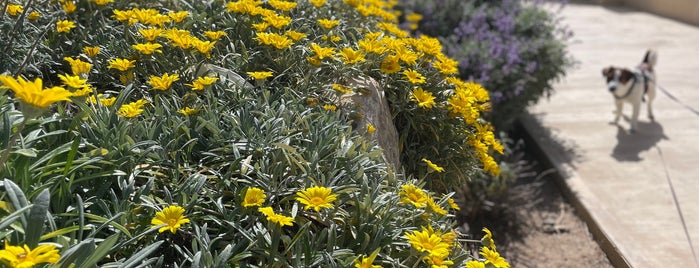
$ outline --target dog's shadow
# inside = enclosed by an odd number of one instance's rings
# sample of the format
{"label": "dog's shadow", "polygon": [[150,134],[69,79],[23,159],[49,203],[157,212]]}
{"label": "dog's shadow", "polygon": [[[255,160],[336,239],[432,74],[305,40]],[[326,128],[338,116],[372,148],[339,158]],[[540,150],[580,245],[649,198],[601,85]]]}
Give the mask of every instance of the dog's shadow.
{"label": "dog's shadow", "polygon": [[638,129],[633,133],[631,133],[617,124],[617,143],[612,152],[612,156],[618,161],[641,161],[640,153],[650,149],[662,140],[669,140],[669,138],[664,134],[662,126],[656,121],[646,122],[638,122],[637,125]]}

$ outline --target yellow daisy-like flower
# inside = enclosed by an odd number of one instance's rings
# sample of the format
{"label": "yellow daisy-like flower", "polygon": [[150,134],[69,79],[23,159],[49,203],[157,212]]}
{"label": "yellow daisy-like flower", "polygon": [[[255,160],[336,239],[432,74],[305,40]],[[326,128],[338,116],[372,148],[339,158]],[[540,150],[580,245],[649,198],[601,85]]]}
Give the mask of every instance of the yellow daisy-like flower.
{"label": "yellow daisy-like flower", "polygon": [[380,41],[379,41],[375,39],[368,39],[364,38],[366,39],[360,40],[358,41],[358,45],[360,49],[361,49],[366,53],[371,53],[380,55],[381,54],[385,53],[387,50]]}
{"label": "yellow daisy-like flower", "polygon": [[449,206],[453,209],[457,211],[461,210],[460,209],[460,208],[453,198],[449,198],[447,201]]}
{"label": "yellow daisy-like flower", "polygon": [[488,264],[492,264],[494,267],[499,268],[506,268],[510,267],[509,263],[502,257],[500,256],[498,252],[489,248],[484,246],[483,248],[482,246],[480,253],[485,259],[485,263]]}
{"label": "yellow daisy-like flower", "polygon": [[146,43],[141,43],[132,45],[133,48],[141,53],[145,55],[149,55],[153,53],[162,53],[162,50],[159,49],[162,48],[162,44],[148,42]]}
{"label": "yellow daisy-like flower", "polygon": [[182,114],[186,116],[194,115],[195,114],[199,112],[199,110],[198,109],[194,109],[189,107],[185,107],[179,110],[178,109],[178,113]]}
{"label": "yellow daisy-like flower", "polygon": [[268,221],[277,224],[281,227],[286,226],[293,226],[293,220],[295,220],[291,217],[288,217],[280,214],[276,214],[271,207],[261,207],[257,210],[266,216]]}
{"label": "yellow daisy-like flower", "polygon": [[332,58],[332,57],[335,53],[335,49],[331,47],[323,47],[315,43],[311,43],[310,47],[312,52],[314,52],[317,58],[321,60],[325,58]]}
{"label": "yellow daisy-like flower", "polygon": [[158,37],[162,35],[164,30],[160,28],[143,28],[145,29],[140,29],[138,30],[142,37],[148,41],[148,42],[152,42]]}
{"label": "yellow daisy-like flower", "polygon": [[363,256],[363,255],[354,260],[354,267],[357,268],[381,268],[381,266],[377,265],[373,265],[373,263],[375,259],[379,252],[377,248],[371,255],[367,257]]}
{"label": "yellow daisy-like flower", "polygon": [[113,0],[93,0],[91,1],[95,3],[95,4],[100,6],[105,5],[109,3],[113,3],[115,1]]}
{"label": "yellow daisy-like flower", "polygon": [[63,101],[71,101],[70,97],[73,96],[71,92],[61,87],[55,87],[44,89],[40,78],[36,78],[33,82],[26,81],[21,77],[14,78],[6,75],[0,75],[0,81],[3,85],[4,88],[9,88],[14,92],[16,97],[21,100],[22,103],[38,108],[43,109],[56,102]]}
{"label": "yellow daisy-like flower", "polygon": [[295,41],[298,41],[302,39],[307,37],[307,34],[291,30],[287,31],[284,34],[288,36]]}
{"label": "yellow daisy-like flower", "polygon": [[337,84],[333,84],[332,87],[335,90],[340,93],[347,94],[349,94],[354,92],[352,88],[347,87]]}
{"label": "yellow daisy-like flower", "polygon": [[212,84],[218,80],[218,78],[216,77],[202,76],[204,77],[199,77],[191,84],[186,84],[184,85],[191,86],[193,90],[197,91],[202,90],[207,86]]}
{"label": "yellow daisy-like flower", "polygon": [[408,232],[404,233],[405,237],[407,238],[409,243],[417,250],[421,252],[427,252],[431,255],[438,255],[446,253],[447,256],[449,252],[449,245],[442,240],[441,236],[435,233],[430,231],[432,227],[427,228],[423,226],[421,231],[416,231]]}
{"label": "yellow daisy-like flower", "polygon": [[447,215],[448,211],[447,211],[440,206],[440,205],[435,202],[433,198],[429,197],[428,199],[427,197],[427,204],[430,209],[431,210],[435,213],[441,215]]}
{"label": "yellow daisy-like flower", "polygon": [[148,83],[149,84],[154,87],[152,89],[164,91],[169,89],[174,82],[179,80],[179,75],[175,73],[175,74],[171,75],[167,73],[166,73],[159,77],[157,76],[150,76]]}
{"label": "yellow daisy-like flower", "polygon": [[318,19],[317,21],[320,26],[326,29],[331,29],[338,25],[339,25],[340,21],[339,20],[323,19]]}
{"label": "yellow daisy-like flower", "polygon": [[97,98],[93,95],[88,98],[87,97],[87,102],[93,104],[97,104],[99,98],[99,103],[104,106],[106,107],[110,107],[115,103],[116,99],[116,97],[103,98],[102,96],[104,95],[100,94],[97,97]]}
{"label": "yellow daisy-like flower", "polygon": [[376,131],[376,127],[374,125],[367,123],[366,126],[367,132],[368,134],[372,134]]}
{"label": "yellow daisy-like flower", "polygon": [[296,200],[301,203],[305,205],[305,210],[312,209],[319,212],[321,208],[334,208],[332,202],[336,200],[337,196],[331,193],[332,192],[331,188],[315,186],[296,193]]}
{"label": "yellow daisy-like flower", "polygon": [[419,88],[415,88],[411,94],[410,99],[413,101],[417,102],[418,106],[419,107],[428,109],[432,108],[435,103],[435,97],[433,96],[431,92],[423,90],[421,87],[417,87]]}
{"label": "yellow daisy-like flower", "polygon": [[410,83],[415,84],[422,84],[426,82],[426,78],[416,70],[409,69],[402,72],[404,76]]}
{"label": "yellow daisy-like flower", "polygon": [[65,62],[66,61],[70,64],[72,73],[75,75],[79,75],[88,74],[92,68],[92,64],[88,62],[83,61],[79,59],[74,59],[70,57],[64,57]]}
{"label": "yellow daisy-like flower", "polygon": [[33,267],[42,263],[57,263],[60,258],[59,250],[55,248],[55,245],[51,244],[40,245],[34,249],[30,249],[27,245],[19,246],[15,246],[9,245],[7,240],[5,240],[5,246],[3,250],[0,250],[0,263],[12,268],[16,267],[25,268]]}
{"label": "yellow daisy-like flower", "polygon": [[485,263],[473,260],[466,262],[466,268],[485,268]]}
{"label": "yellow daisy-like flower", "polygon": [[172,12],[172,11],[167,14],[174,22],[179,23],[189,16],[189,12],[188,11],[184,11]]}
{"label": "yellow daisy-like flower", "polygon": [[133,102],[131,103],[125,104],[120,107],[117,111],[117,115],[127,118],[133,118],[139,115],[144,111],[142,108],[143,105],[137,102]]}
{"label": "yellow daisy-like flower", "polygon": [[325,110],[329,111],[333,111],[333,112],[337,110],[337,106],[332,104],[325,104],[322,108]]}
{"label": "yellow daisy-like flower", "polygon": [[273,76],[273,73],[269,71],[260,71],[258,72],[247,72],[248,76],[249,76],[256,80],[263,80]]}
{"label": "yellow daisy-like flower", "polygon": [[204,41],[196,39],[195,41],[194,39],[193,45],[197,50],[198,52],[203,54],[208,58],[210,58],[210,53],[216,43],[216,41]]}
{"label": "yellow daisy-like flower", "polygon": [[441,167],[433,163],[430,160],[423,158],[420,160],[424,162],[428,165],[428,167],[431,169],[437,172],[441,172],[440,173],[444,171],[444,168]]}
{"label": "yellow daisy-like flower", "polygon": [[65,85],[72,88],[77,89],[87,86],[86,84],[87,80],[85,79],[81,79],[80,76],[74,75],[65,75],[59,74],[58,76],[59,78],[63,83]]}
{"label": "yellow daisy-like flower", "polygon": [[402,185],[399,194],[399,198],[400,196],[399,202],[413,205],[418,208],[422,208],[426,206],[429,198],[429,196],[420,188],[411,183],[411,184]]}
{"label": "yellow daisy-like flower", "polygon": [[17,16],[23,12],[23,6],[21,5],[9,3],[6,8],[6,12],[11,16]]}
{"label": "yellow daisy-like flower", "polygon": [[277,29],[280,29],[290,24],[292,19],[290,17],[282,15],[274,14],[274,13],[267,16],[263,17],[263,21],[267,23],[271,26]]}
{"label": "yellow daisy-like flower", "polygon": [[33,11],[29,13],[28,18],[29,20],[33,21],[39,19],[41,17],[41,13],[40,13],[37,11]]}
{"label": "yellow daisy-like flower", "polygon": [[485,234],[482,238],[481,241],[482,245],[488,247],[493,250],[496,251],[496,246],[494,241],[492,235],[491,231],[487,228],[484,227],[482,230]]}
{"label": "yellow daisy-like flower", "polygon": [[311,4],[318,8],[323,6],[323,4],[324,6],[327,0],[310,0]]}
{"label": "yellow daisy-like flower", "polygon": [[253,23],[252,26],[255,30],[259,32],[263,32],[269,28],[270,26],[270,24],[265,22],[262,22],[258,23]]}
{"label": "yellow daisy-like flower", "polygon": [[126,71],[134,67],[135,67],[135,60],[132,60],[117,58],[108,61],[108,68],[113,69],[115,69],[121,71]]}
{"label": "yellow daisy-like flower", "polygon": [[242,204],[245,207],[261,206],[264,202],[266,197],[264,190],[261,189],[256,187],[252,187],[247,189]]}
{"label": "yellow daisy-like flower", "polygon": [[422,15],[421,15],[417,13],[411,13],[407,15],[406,14],[405,19],[408,21],[414,22],[418,22],[418,21],[422,20]]}
{"label": "yellow daisy-like flower", "polygon": [[174,234],[181,226],[181,224],[189,223],[191,221],[183,215],[185,211],[183,207],[178,206],[174,205],[171,205],[163,209],[163,211],[157,212],[155,217],[151,220],[151,224],[157,226],[164,224],[167,226],[160,227],[158,231],[161,233],[167,230]]}
{"label": "yellow daisy-like flower", "polygon": [[399,61],[399,57],[395,55],[387,55],[382,61],[380,67],[380,71],[386,74],[391,74],[399,72],[401,68]]}
{"label": "yellow daisy-like flower", "polygon": [[361,50],[356,50],[348,47],[344,47],[339,53],[342,58],[344,63],[347,64],[353,64],[361,62],[363,62],[366,60],[364,54]]}
{"label": "yellow daisy-like flower", "polygon": [[100,53],[100,47],[98,46],[87,46],[83,48],[83,51],[87,56],[91,58],[94,57]]}
{"label": "yellow daisy-like flower", "polygon": [[204,36],[205,36],[213,41],[219,40],[221,38],[228,35],[223,31],[204,31]]}
{"label": "yellow daisy-like flower", "polygon": [[64,1],[62,7],[62,8],[66,13],[70,14],[74,12],[77,8],[77,7],[74,2],[70,1]]}
{"label": "yellow daisy-like flower", "polygon": [[256,38],[260,44],[272,46],[278,49],[285,49],[289,47],[293,44],[292,40],[287,37],[283,35],[272,33],[266,33],[258,32],[256,34]]}
{"label": "yellow daisy-like flower", "polygon": [[297,4],[298,3],[289,1],[273,0],[269,0],[268,4],[269,3],[273,8],[283,11],[289,11],[297,6]]}
{"label": "yellow daisy-like flower", "polygon": [[61,20],[56,23],[58,33],[69,33],[71,29],[76,27],[75,23],[71,21],[65,20]]}

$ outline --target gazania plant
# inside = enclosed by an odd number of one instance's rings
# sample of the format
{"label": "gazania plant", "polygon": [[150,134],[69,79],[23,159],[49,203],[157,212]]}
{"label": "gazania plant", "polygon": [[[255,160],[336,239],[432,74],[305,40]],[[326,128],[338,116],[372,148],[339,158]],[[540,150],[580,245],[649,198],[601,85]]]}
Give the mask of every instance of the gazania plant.
{"label": "gazania plant", "polygon": [[[502,150],[483,114],[490,108],[488,92],[478,84],[457,78],[456,63],[443,54],[438,40],[427,36],[413,36],[399,27],[395,0],[342,0],[124,1],[97,0],[11,1],[2,4],[0,45],[6,56],[0,57],[0,157],[0,240],[0,262],[7,267],[346,267],[463,267],[467,265],[508,266],[492,246],[461,233],[454,215],[460,206],[451,187],[475,174],[500,172],[492,156]],[[370,138],[385,130],[374,122],[364,122],[357,106],[339,101],[345,97],[368,92],[351,84],[354,77],[374,80],[384,88],[396,124],[410,124],[400,130],[402,170],[385,163],[381,148]]]}

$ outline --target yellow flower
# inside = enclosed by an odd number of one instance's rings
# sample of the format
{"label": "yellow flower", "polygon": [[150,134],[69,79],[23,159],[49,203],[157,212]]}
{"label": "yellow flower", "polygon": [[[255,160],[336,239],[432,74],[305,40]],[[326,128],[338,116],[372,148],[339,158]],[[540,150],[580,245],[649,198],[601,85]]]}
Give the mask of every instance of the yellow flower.
{"label": "yellow flower", "polygon": [[339,54],[340,54],[343,59],[345,64],[352,64],[356,63],[363,62],[365,61],[365,57],[362,51],[353,49],[348,47],[344,47]]}
{"label": "yellow flower", "polygon": [[325,110],[329,111],[333,111],[333,112],[337,110],[337,106],[332,104],[325,104],[322,108]]}
{"label": "yellow flower", "polygon": [[274,13],[267,16],[263,17],[263,21],[275,28],[280,29],[290,24],[291,22],[291,17],[275,14]]}
{"label": "yellow flower", "polygon": [[387,50],[380,41],[373,39],[363,39],[358,41],[358,45],[360,49],[367,53],[382,54],[386,52]]}
{"label": "yellow flower", "polygon": [[159,28],[143,28],[145,29],[140,29],[138,30],[142,37],[147,40],[147,41],[152,42],[163,33],[163,29]]}
{"label": "yellow flower", "polygon": [[381,72],[385,73],[386,74],[391,74],[396,73],[401,70],[401,67],[399,63],[399,59],[398,56],[394,55],[388,55],[382,60],[380,68]]}
{"label": "yellow flower", "polygon": [[184,11],[172,12],[172,11],[168,13],[168,15],[171,19],[177,23],[178,23],[182,22],[185,18],[189,16],[189,12],[188,11]]}
{"label": "yellow flower", "polygon": [[65,75],[59,74],[58,76],[59,78],[63,83],[65,85],[72,88],[77,89],[87,86],[86,84],[87,80],[85,79],[81,79],[79,76],[75,75]]}
{"label": "yellow flower", "polygon": [[125,104],[120,107],[117,112],[117,115],[127,118],[133,118],[141,114],[143,111],[142,107],[143,105],[137,102],[133,102],[131,103]]}
{"label": "yellow flower", "polygon": [[315,186],[296,193],[296,200],[301,203],[305,205],[305,210],[312,209],[319,212],[321,208],[333,208],[332,202],[336,200],[337,196],[335,194],[331,194],[331,188]]}
{"label": "yellow flower", "polygon": [[73,95],[71,92],[61,87],[54,87],[46,89],[42,89],[42,81],[40,78],[36,78],[33,82],[26,81],[21,77],[14,78],[6,75],[0,75],[0,81],[3,85],[2,87],[11,89],[15,94],[15,96],[25,104],[42,109],[47,107],[56,102],[61,101],[71,101],[69,97]]}
{"label": "yellow flower", "polygon": [[286,30],[285,34],[295,41],[298,41],[302,39],[307,37],[308,36],[304,33],[299,32],[291,30],[287,31]]}
{"label": "yellow flower", "polygon": [[312,4],[316,7],[321,7],[325,4],[327,0],[310,0],[311,4]]}
{"label": "yellow flower", "polygon": [[130,60],[118,58],[116,58],[108,61],[109,65],[108,64],[108,68],[112,69],[116,69],[120,71],[126,71],[129,69],[133,68],[135,63],[135,60]]}
{"label": "yellow flower", "polygon": [[69,14],[74,12],[76,9],[77,8],[75,4],[71,1],[65,1],[62,6],[62,8],[65,12]]}
{"label": "yellow flower", "polygon": [[466,268],[485,268],[485,263],[473,260],[466,262]]}
{"label": "yellow flower", "polygon": [[16,16],[22,13],[23,11],[23,6],[21,5],[9,3],[6,8],[6,12],[11,16]]}
{"label": "yellow flower", "polygon": [[172,83],[179,80],[179,75],[177,74],[169,75],[167,72],[160,77],[156,76],[150,76],[148,83],[149,84],[154,87],[152,89],[164,91],[169,89],[171,87]]}
{"label": "yellow flower", "polygon": [[92,2],[93,2],[97,5],[106,5],[107,3],[111,3],[115,1],[113,0],[92,0]]}
{"label": "yellow flower", "polygon": [[375,259],[379,252],[379,249],[376,249],[371,255],[367,257],[363,256],[363,255],[354,260],[354,267],[357,268],[381,268],[381,266],[377,265],[373,265],[373,263]]}
{"label": "yellow flower", "polygon": [[376,131],[376,127],[374,125],[367,123],[366,125],[367,133],[372,134]]}
{"label": "yellow flower", "polygon": [[431,169],[440,173],[444,171],[444,168],[441,167],[433,163],[430,160],[423,158],[420,160],[424,162],[428,165],[428,167]]}
{"label": "yellow flower", "polygon": [[203,76],[205,77],[199,77],[191,84],[185,84],[192,87],[192,90],[199,91],[197,90],[202,90],[207,86],[212,84],[219,79],[215,77]]}
{"label": "yellow flower", "polygon": [[185,107],[179,110],[178,109],[178,113],[182,114],[186,116],[193,115],[199,112],[199,110],[198,109],[194,109],[189,107]]}
{"label": "yellow flower", "polygon": [[266,45],[273,46],[278,49],[284,49],[289,47],[293,44],[292,40],[283,35],[272,33],[260,33],[256,33],[256,38],[260,44]]}
{"label": "yellow flower", "polygon": [[226,32],[222,31],[204,31],[204,34],[205,36],[213,41],[215,41],[219,39],[224,36],[227,36]]}
{"label": "yellow flower", "polygon": [[145,55],[149,55],[156,52],[158,53],[162,53],[163,52],[159,49],[163,47],[162,46],[161,44],[148,42],[146,43],[141,43],[132,45],[133,48],[141,53]]}
{"label": "yellow flower", "polygon": [[412,204],[418,208],[422,208],[426,206],[428,201],[429,197],[423,190],[417,187],[412,183],[410,184],[402,185],[399,192],[400,202],[408,204]]}
{"label": "yellow flower", "polygon": [[459,72],[458,67],[458,62],[445,56],[441,57],[439,57],[437,61],[433,63],[433,67],[438,70],[444,75],[449,75],[456,74]]}
{"label": "yellow flower", "polygon": [[93,57],[100,53],[100,47],[98,46],[88,46],[83,48],[83,52],[89,57]]}
{"label": "yellow flower", "polygon": [[482,247],[480,253],[485,259],[485,263],[488,264],[492,264],[494,267],[499,268],[506,268],[510,267],[509,263],[502,257],[500,256],[498,252],[487,247]]}
{"label": "yellow flower", "polygon": [[34,249],[30,249],[27,245],[19,246],[13,246],[8,244],[7,240],[5,240],[5,248],[0,251],[0,263],[12,268],[26,268],[33,267],[42,263],[57,263],[60,258],[59,250],[55,248],[55,245],[51,244],[40,245]]}
{"label": "yellow flower", "polygon": [[208,58],[210,58],[210,53],[216,43],[216,41],[210,42],[212,41],[204,41],[196,39],[193,39],[193,46],[196,48],[198,52],[203,54]]}
{"label": "yellow flower", "polygon": [[340,22],[338,20],[324,19],[319,19],[316,21],[320,24],[319,25],[326,29],[330,29],[335,27],[335,26],[339,25]]}
{"label": "yellow flower", "polygon": [[335,90],[341,93],[346,94],[352,93],[354,92],[352,88],[347,87],[337,84],[333,84],[332,87]]}
{"label": "yellow flower", "polygon": [[257,210],[266,216],[268,221],[274,223],[279,224],[280,228],[286,225],[291,226],[293,226],[293,220],[295,220],[291,217],[288,217],[280,214],[276,214],[271,207],[261,207]]}
{"label": "yellow flower", "polygon": [[88,62],[83,61],[79,59],[74,59],[70,57],[64,57],[64,60],[68,62],[70,64],[72,73],[76,75],[88,74],[92,68],[92,64]]}
{"label": "yellow flower", "polygon": [[39,19],[41,17],[41,13],[40,13],[36,11],[33,11],[29,13],[28,18],[28,19],[33,21]]}
{"label": "yellow flower", "polygon": [[104,95],[100,94],[97,97],[97,98],[93,95],[88,98],[87,101],[88,102],[94,104],[98,103],[98,100],[100,104],[106,107],[110,107],[115,103],[116,99],[116,97],[103,98],[102,96]]}
{"label": "yellow flower", "polygon": [[485,234],[482,238],[481,241],[482,245],[488,247],[493,250],[496,251],[496,246],[494,241],[492,237],[492,234],[490,230],[484,227],[482,230]]}
{"label": "yellow flower", "polygon": [[460,210],[460,208],[453,198],[448,198],[448,200],[447,201],[450,207],[455,210],[458,211]]}
{"label": "yellow flower", "polygon": [[433,198],[429,197],[427,199],[427,204],[430,209],[431,210],[435,213],[441,215],[447,215],[448,212],[441,207],[440,205],[435,202]]}
{"label": "yellow flower", "polygon": [[421,84],[426,82],[426,78],[416,70],[409,69],[409,70],[402,71],[405,77],[410,83],[415,84]]}
{"label": "yellow flower", "polygon": [[449,251],[449,245],[442,240],[441,236],[431,230],[432,227],[427,228],[423,226],[421,231],[416,230],[411,232],[407,232],[404,234],[408,241],[414,248],[420,252],[427,252],[431,255],[442,255],[440,254],[448,255]]}
{"label": "yellow flower", "polygon": [[297,6],[297,3],[295,2],[286,1],[276,0],[269,0],[268,2],[273,8],[284,11],[289,11]]}
{"label": "yellow flower", "polygon": [[269,71],[261,71],[257,72],[247,72],[248,76],[249,76],[256,80],[263,80],[272,76],[273,76],[273,73]]}
{"label": "yellow flower", "polygon": [[264,203],[266,196],[264,192],[265,191],[257,187],[247,188],[242,205],[245,207],[260,206]]}
{"label": "yellow flower", "polygon": [[405,17],[407,21],[416,22],[422,20],[422,15],[421,15],[417,13],[412,13],[405,16]]}
{"label": "yellow flower", "polygon": [[71,29],[76,27],[75,23],[71,21],[65,20],[61,20],[63,21],[59,21],[56,23],[57,27],[57,31],[61,33],[66,33],[70,32]]}
{"label": "yellow flower", "polygon": [[417,87],[419,88],[414,89],[412,93],[411,94],[410,99],[418,103],[418,107],[430,109],[434,104],[435,106],[435,97],[433,96],[431,92],[423,90],[421,87]]}
{"label": "yellow flower", "polygon": [[166,31],[165,30],[163,35],[175,46],[184,49],[189,49],[193,44],[196,38],[192,36],[190,32],[186,30],[176,29],[170,29]]}
{"label": "yellow flower", "polygon": [[332,58],[332,57],[335,53],[335,49],[330,47],[323,47],[315,43],[311,43],[310,47],[312,52],[314,52],[317,58],[321,60],[327,57],[328,58]]}
{"label": "yellow flower", "polygon": [[159,225],[166,224],[166,226],[161,227],[158,231],[161,233],[167,230],[174,234],[176,230],[180,228],[181,224],[189,223],[191,221],[182,215],[186,212],[181,206],[171,205],[165,208],[161,212],[157,212],[155,217],[151,220],[151,224],[158,226]]}

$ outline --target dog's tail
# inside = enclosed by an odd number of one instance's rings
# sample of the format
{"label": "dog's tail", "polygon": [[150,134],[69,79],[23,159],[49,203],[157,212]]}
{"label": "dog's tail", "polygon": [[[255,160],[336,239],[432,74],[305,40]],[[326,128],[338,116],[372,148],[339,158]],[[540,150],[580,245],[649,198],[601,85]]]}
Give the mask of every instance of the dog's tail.
{"label": "dog's tail", "polygon": [[646,53],[642,62],[642,64],[648,65],[651,69],[657,64],[657,59],[658,55],[657,51],[653,49],[649,49]]}

